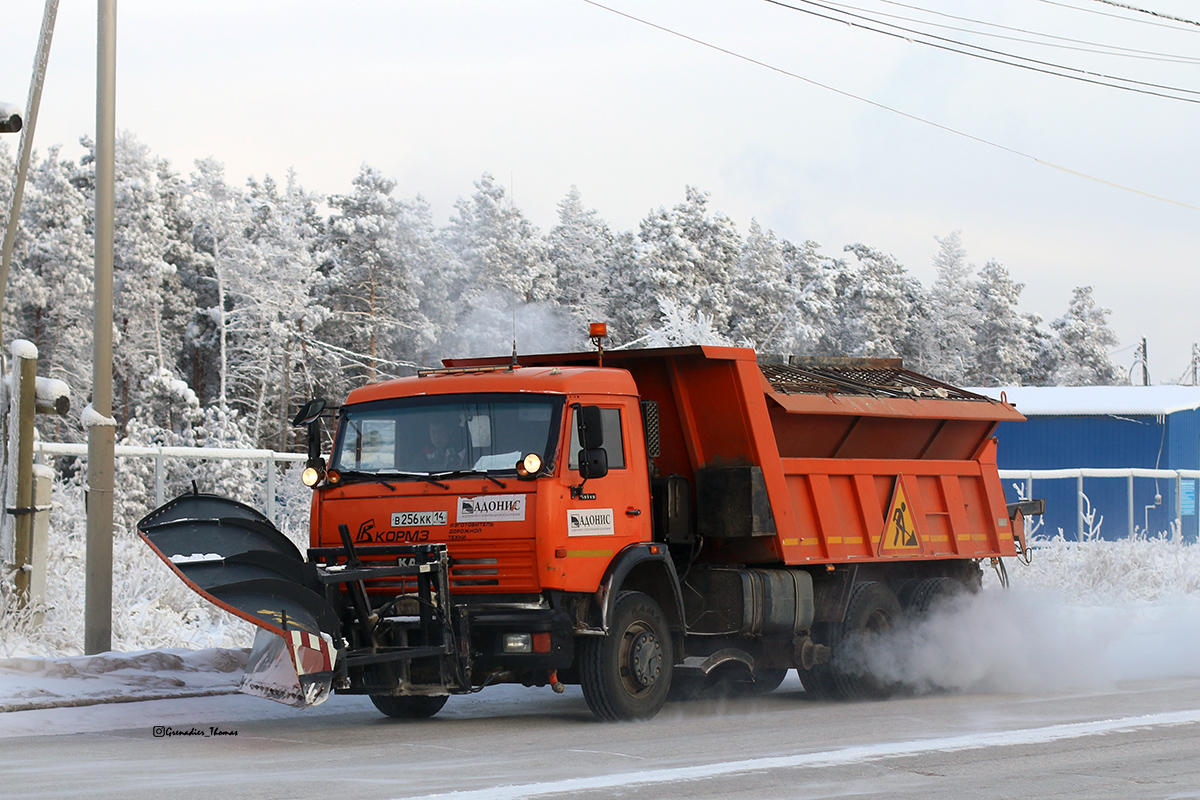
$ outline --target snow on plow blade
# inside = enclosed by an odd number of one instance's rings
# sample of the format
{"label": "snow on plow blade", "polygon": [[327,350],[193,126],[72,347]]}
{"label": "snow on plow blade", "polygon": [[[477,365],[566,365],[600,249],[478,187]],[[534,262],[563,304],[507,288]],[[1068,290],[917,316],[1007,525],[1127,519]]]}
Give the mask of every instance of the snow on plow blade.
{"label": "snow on plow blade", "polygon": [[240,689],[246,693],[298,707],[317,705],[329,697],[337,653],[334,643],[340,629],[338,615],[324,597],[315,567],[305,561],[298,548],[259,512],[243,504],[212,494],[184,494],[148,514],[137,524],[138,534],[191,589],[215,605],[256,625],[259,629]]}

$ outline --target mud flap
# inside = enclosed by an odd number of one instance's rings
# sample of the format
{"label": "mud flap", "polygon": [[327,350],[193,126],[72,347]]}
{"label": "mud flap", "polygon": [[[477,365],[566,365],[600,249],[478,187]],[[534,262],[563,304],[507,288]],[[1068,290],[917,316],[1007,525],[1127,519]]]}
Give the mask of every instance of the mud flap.
{"label": "mud flap", "polygon": [[259,627],[241,691],[297,707],[320,704],[329,696],[341,633],[338,614],[326,600],[314,565],[305,562],[298,548],[261,513],[236,501],[214,495],[195,493],[183,495],[148,514],[137,525],[139,536],[192,590],[215,605]]}
{"label": "mud flap", "polygon": [[321,704],[330,696],[337,656],[331,637],[323,633],[318,636],[300,631],[289,631],[286,638],[274,634],[261,627],[256,634],[254,645],[239,690],[246,694],[276,701],[293,707],[304,708]]}

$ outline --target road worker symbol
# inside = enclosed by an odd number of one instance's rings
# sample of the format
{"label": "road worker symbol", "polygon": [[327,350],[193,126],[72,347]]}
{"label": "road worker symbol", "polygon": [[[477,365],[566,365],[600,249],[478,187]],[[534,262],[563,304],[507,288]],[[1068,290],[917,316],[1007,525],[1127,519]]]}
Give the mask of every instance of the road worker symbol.
{"label": "road worker symbol", "polygon": [[903,476],[898,476],[885,526],[879,541],[878,552],[879,556],[908,556],[923,553],[923,547]]}

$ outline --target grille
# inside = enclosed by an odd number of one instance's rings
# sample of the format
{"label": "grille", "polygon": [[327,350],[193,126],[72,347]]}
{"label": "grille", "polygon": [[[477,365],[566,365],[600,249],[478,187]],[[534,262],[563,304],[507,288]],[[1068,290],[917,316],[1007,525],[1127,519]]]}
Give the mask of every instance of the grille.
{"label": "grille", "polygon": [[[541,590],[536,578],[536,551],[533,539],[477,541],[450,544],[449,549],[451,559],[450,586],[452,592],[473,593],[535,593]],[[366,585],[372,593],[406,594],[416,592],[416,578],[381,578],[367,581]],[[364,557],[364,563],[385,561]]]}

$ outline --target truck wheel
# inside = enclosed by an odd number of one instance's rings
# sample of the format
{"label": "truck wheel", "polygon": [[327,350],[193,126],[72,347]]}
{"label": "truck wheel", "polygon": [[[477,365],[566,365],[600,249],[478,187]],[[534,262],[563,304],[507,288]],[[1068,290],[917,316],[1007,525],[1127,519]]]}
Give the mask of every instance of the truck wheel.
{"label": "truck wheel", "polygon": [[[796,671],[808,698],[815,700],[841,700],[846,699],[840,690],[834,678],[832,663],[815,664],[811,669],[797,667]],[[814,626],[813,633],[814,640],[832,648],[838,626],[828,623],[819,623]]]}
{"label": "truck wheel", "polygon": [[370,695],[371,701],[379,711],[392,718],[413,720],[430,718],[439,712],[448,700],[448,696],[416,696]]}
{"label": "truck wheel", "polygon": [[584,695],[589,707],[598,718],[609,721],[644,720],[655,716],[666,700],[673,673],[673,646],[666,618],[657,603],[647,595],[637,592],[624,592],[616,600],[609,635],[602,637],[584,637],[579,647],[579,675]]}
{"label": "truck wheel", "polygon": [[855,586],[850,595],[845,616],[841,624],[832,626],[832,677],[839,696],[852,700],[887,699],[900,688],[896,683],[881,678],[871,673],[868,665],[859,662],[859,656],[871,640],[889,632],[901,620],[902,612],[898,599],[886,585],[872,581],[865,581]]}
{"label": "truck wheel", "polygon": [[951,598],[965,593],[966,589],[960,581],[947,577],[936,577],[920,581],[904,599],[904,610],[906,615],[913,619],[919,619],[925,616],[935,607]]}

